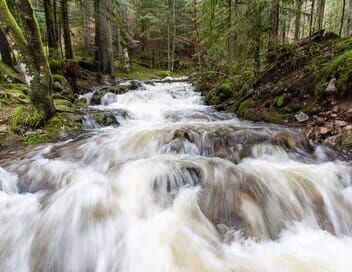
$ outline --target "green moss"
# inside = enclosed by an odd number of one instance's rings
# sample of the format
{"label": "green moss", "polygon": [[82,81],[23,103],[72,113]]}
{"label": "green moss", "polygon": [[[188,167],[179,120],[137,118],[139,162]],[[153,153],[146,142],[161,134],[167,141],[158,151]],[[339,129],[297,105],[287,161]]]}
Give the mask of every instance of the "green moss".
{"label": "green moss", "polygon": [[74,112],[74,108],[72,103],[70,101],[63,99],[54,99],[54,104],[57,111],[62,112],[69,112],[73,113]]}
{"label": "green moss", "polygon": [[255,121],[259,121],[261,118],[261,117],[254,109],[254,104],[253,100],[249,99],[248,99],[240,103],[240,104],[237,110],[237,113],[239,116],[249,120]]}
{"label": "green moss", "polygon": [[280,108],[284,106],[285,102],[285,98],[284,96],[280,96],[276,98],[273,102],[273,106],[276,107]]}
{"label": "green moss", "polygon": [[228,99],[233,96],[232,88],[231,88],[230,84],[226,83],[225,83],[221,85],[218,95],[221,102],[223,102],[227,100]]}
{"label": "green moss", "polygon": [[53,74],[52,77],[54,82],[61,82],[66,79],[65,78],[63,75],[57,74]]}
{"label": "green moss", "polygon": [[45,143],[50,141],[50,136],[47,134],[33,134],[25,137],[23,141],[26,144],[38,144]]}
{"label": "green moss", "polygon": [[94,115],[95,119],[97,122],[97,123],[102,124],[104,123],[104,113],[99,112]]}
{"label": "green moss", "polygon": [[74,101],[74,107],[77,108],[86,108],[88,107],[88,103],[87,99],[82,97],[83,98],[79,98]]}
{"label": "green moss", "polygon": [[352,50],[349,50],[337,55],[329,61],[315,85],[315,91],[316,95],[321,96],[325,92],[326,86],[328,82],[332,77],[336,77],[336,86],[339,92],[344,92],[347,87],[348,79],[352,74]]}
{"label": "green moss", "polygon": [[342,146],[347,149],[352,149],[352,137],[347,138],[343,143]]}
{"label": "green moss", "polygon": [[22,82],[22,80],[19,74],[14,71],[14,70],[2,62],[0,60],[0,74],[4,79],[9,80],[12,82]]}
{"label": "green moss", "polygon": [[45,118],[44,114],[38,112],[31,106],[20,106],[16,107],[13,113],[12,117],[10,121],[10,126],[11,130],[17,133],[21,133],[26,130],[31,128],[35,128],[39,127],[44,124]]}

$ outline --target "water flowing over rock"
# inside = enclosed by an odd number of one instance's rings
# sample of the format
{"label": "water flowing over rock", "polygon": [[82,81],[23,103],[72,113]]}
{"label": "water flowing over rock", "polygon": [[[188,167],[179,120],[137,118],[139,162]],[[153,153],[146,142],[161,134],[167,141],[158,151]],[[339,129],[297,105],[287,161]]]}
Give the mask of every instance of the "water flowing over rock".
{"label": "water flowing over rock", "polygon": [[[62,272],[95,271],[104,272],[165,271],[294,272],[309,271],[350,272],[352,264],[352,166],[347,155],[310,142],[298,131],[274,125],[265,125],[243,121],[230,114],[219,112],[203,104],[203,99],[190,84],[183,82],[167,82],[144,84],[142,88],[122,94],[107,92],[90,106],[85,122],[91,131],[75,139],[60,143],[43,145],[30,150],[12,150],[1,156],[0,181],[0,271],[58,271]],[[89,102],[94,96],[94,92],[84,96]],[[101,129],[99,119],[110,127]]]}

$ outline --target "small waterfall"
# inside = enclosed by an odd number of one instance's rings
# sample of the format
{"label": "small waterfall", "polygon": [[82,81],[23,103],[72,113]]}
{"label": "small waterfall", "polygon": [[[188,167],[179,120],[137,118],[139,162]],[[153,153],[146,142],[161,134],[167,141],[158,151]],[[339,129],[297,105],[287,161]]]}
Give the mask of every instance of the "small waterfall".
{"label": "small waterfall", "polygon": [[[351,272],[352,262],[352,167],[348,155],[310,142],[298,131],[283,127],[245,122],[228,113],[217,112],[211,107],[204,105],[202,98],[189,83],[165,81],[142,84],[141,88],[122,94],[107,93],[102,97],[100,105],[90,106],[85,122],[86,127],[92,131],[75,139],[60,143],[43,145],[32,150],[13,150],[3,155],[0,171],[0,271],[28,272],[47,271],[79,272],[92,271],[104,272],[169,271],[175,272],[194,271],[265,272]],[[119,125],[102,128],[92,116],[97,113],[107,113],[115,118]],[[85,96],[90,101],[94,95],[90,93]]]}

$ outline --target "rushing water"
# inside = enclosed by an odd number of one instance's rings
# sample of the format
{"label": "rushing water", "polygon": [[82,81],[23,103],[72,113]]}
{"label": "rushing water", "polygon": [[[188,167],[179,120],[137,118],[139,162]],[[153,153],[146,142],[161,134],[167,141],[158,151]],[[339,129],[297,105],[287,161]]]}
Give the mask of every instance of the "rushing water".
{"label": "rushing water", "polygon": [[[289,272],[348,272],[352,271],[352,166],[342,155],[308,142],[299,132],[288,129],[242,121],[229,114],[219,113],[203,104],[201,95],[193,91],[192,86],[186,83],[161,83],[154,85],[145,85],[144,89],[117,96],[110,94],[102,100],[103,105],[94,106],[95,110],[108,110],[115,113],[121,126],[93,130],[78,139],[39,147],[28,152],[19,159],[6,162],[0,170],[0,271],[20,272],[33,271],[123,271],[174,272],[178,271]],[[95,126],[87,120],[91,129]]]}

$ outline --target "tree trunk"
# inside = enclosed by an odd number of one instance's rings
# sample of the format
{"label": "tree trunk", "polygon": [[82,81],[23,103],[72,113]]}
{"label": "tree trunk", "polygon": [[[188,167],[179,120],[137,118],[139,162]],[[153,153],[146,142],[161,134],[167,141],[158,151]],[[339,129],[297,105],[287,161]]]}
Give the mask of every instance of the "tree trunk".
{"label": "tree trunk", "polygon": [[347,31],[347,35],[351,35],[352,33],[352,0],[349,0],[348,11],[348,22]]}
{"label": "tree trunk", "polygon": [[70,29],[69,20],[68,9],[67,0],[61,0],[61,4],[62,20],[63,32],[65,48],[65,58],[69,59],[73,59],[73,53],[71,39]]}
{"label": "tree trunk", "polygon": [[310,17],[309,22],[309,36],[311,36],[313,34],[314,30],[314,14],[315,4],[315,0],[312,0],[311,9]]}
{"label": "tree trunk", "polygon": [[0,27],[2,28],[7,27],[9,30],[9,34],[15,42],[15,46],[18,52],[20,61],[20,67],[24,75],[28,87],[28,91],[31,101],[37,110],[47,119],[51,118],[55,113],[55,111],[52,99],[52,78],[47,58],[45,54],[37,22],[34,16],[32,6],[28,0],[23,0],[19,3],[11,3],[15,6],[16,14],[16,18],[9,9],[6,0],[0,0]]}
{"label": "tree trunk", "polygon": [[197,0],[193,0],[194,11],[193,15],[194,21],[194,27],[196,35],[196,52],[197,60],[198,72],[201,73],[202,69],[202,63],[201,58],[202,60],[201,43],[200,34],[198,20],[198,15]]}
{"label": "tree trunk", "polygon": [[87,0],[82,0],[81,2],[82,16],[82,20],[84,43],[84,50],[86,54],[88,54],[89,48],[90,33],[89,28],[89,4]]}
{"label": "tree trunk", "polygon": [[342,33],[344,24],[345,16],[346,4],[346,0],[343,0],[342,9],[341,19],[340,26],[339,35],[342,36]]}
{"label": "tree trunk", "polygon": [[171,7],[170,0],[168,0],[168,10],[167,27],[167,56],[168,70],[171,70],[171,44],[170,39],[171,35],[170,22],[170,13]]}
{"label": "tree trunk", "polygon": [[58,56],[58,49],[59,47],[58,43],[58,39],[56,35],[57,33],[55,29],[55,25],[54,12],[53,14],[54,9],[52,5],[52,1],[50,0],[44,0],[43,2],[44,6],[46,25],[47,33],[47,37],[49,52],[49,56],[56,57]]}
{"label": "tree trunk", "polygon": [[110,0],[95,0],[95,12],[96,16],[95,23],[96,38],[95,36],[96,48],[96,60],[98,63],[99,71],[104,74],[112,75],[114,70],[113,51],[112,44],[111,23],[109,17],[109,11],[108,9],[110,5]]}
{"label": "tree trunk", "polygon": [[318,3],[317,8],[317,12],[316,17],[317,15],[316,26],[316,31],[318,31],[322,30],[323,26],[323,22],[325,10],[325,0],[319,0]]}
{"label": "tree trunk", "polygon": [[11,51],[8,41],[5,34],[1,28],[0,31],[0,48],[1,60],[8,66],[12,68],[14,67],[12,58]]}
{"label": "tree trunk", "polygon": [[269,56],[276,53],[275,52],[277,47],[278,40],[279,24],[280,0],[273,0],[272,2],[270,18],[270,26],[269,37],[268,50]]}
{"label": "tree trunk", "polygon": [[174,71],[175,67],[175,59],[176,41],[176,7],[176,0],[173,0],[172,6],[172,10],[173,26],[173,32],[172,49],[172,58],[171,67],[171,71]]}
{"label": "tree trunk", "polygon": [[302,4],[303,4],[302,0],[296,0],[296,10],[295,25],[295,29],[294,40],[297,41],[300,39],[301,31],[300,33],[301,27],[301,12]]}

